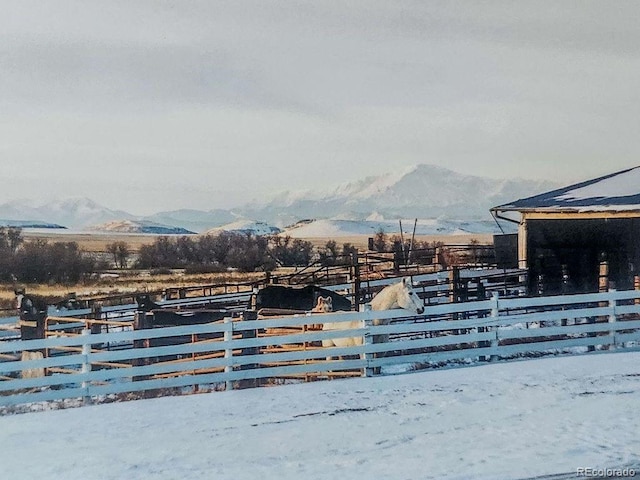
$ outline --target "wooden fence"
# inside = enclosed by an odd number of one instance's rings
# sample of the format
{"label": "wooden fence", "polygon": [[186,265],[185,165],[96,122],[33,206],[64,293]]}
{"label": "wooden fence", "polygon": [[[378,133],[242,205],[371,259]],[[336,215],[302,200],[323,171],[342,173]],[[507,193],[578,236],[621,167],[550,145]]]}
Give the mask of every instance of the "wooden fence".
{"label": "wooden fence", "polygon": [[[310,314],[245,321],[229,318],[214,323],[133,331],[92,334],[88,328],[79,335],[62,335],[39,340],[0,342],[0,406],[73,398],[89,399],[118,393],[199,386],[233,389],[240,381],[251,385],[295,378],[328,378],[339,373],[370,376],[393,365],[403,364],[412,369],[472,362],[503,360],[533,355],[557,353],[578,353],[636,347],[640,339],[640,291],[631,290],[579,295],[502,299],[497,293],[483,301],[428,306],[422,315],[409,315],[403,310],[349,312]],[[362,346],[322,348],[322,339],[362,337]],[[347,330],[321,330],[318,323],[356,322]],[[153,347],[152,339],[179,338],[182,343]],[[23,352],[44,352],[44,359],[21,360]],[[29,378],[24,372],[46,368],[47,376]],[[376,335],[389,335],[389,342],[372,343]],[[387,325],[372,325],[374,319],[385,320]]]}

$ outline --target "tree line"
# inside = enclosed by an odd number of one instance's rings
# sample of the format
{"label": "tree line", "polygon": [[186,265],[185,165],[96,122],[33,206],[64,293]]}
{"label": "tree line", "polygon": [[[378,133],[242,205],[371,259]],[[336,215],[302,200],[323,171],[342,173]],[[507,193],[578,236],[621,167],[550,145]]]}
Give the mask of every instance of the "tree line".
{"label": "tree line", "polygon": [[[209,270],[233,268],[243,271],[270,271],[280,266],[305,266],[315,262],[325,265],[351,264],[351,255],[357,252],[357,248],[349,243],[338,244],[335,240],[329,240],[323,246],[315,247],[311,242],[286,236],[256,236],[250,233],[222,232],[216,236],[180,237],[173,239],[166,237],[159,237],[151,244],[142,246],[133,265],[136,268],[179,268]],[[411,242],[396,235],[389,237],[382,229],[373,236],[372,249],[377,252],[393,253],[399,263],[433,264],[436,248],[440,248],[443,263],[455,263],[455,259],[441,243],[431,243],[424,241]],[[109,250],[113,255],[115,265],[122,267],[127,265],[126,257],[123,262],[122,252],[128,253],[127,246],[120,243],[109,245]]]}
{"label": "tree line", "polygon": [[328,264],[337,264],[356,249],[350,244],[346,243],[339,247],[335,241],[329,241],[325,247],[316,249],[311,242],[284,236],[263,237],[247,233],[223,232],[215,236],[181,237],[176,238],[158,237],[153,243],[141,246],[136,254],[125,241],[118,241],[108,244],[106,250],[111,262],[81,249],[77,242],[49,242],[41,239],[27,240],[23,237],[21,229],[0,227],[0,281],[31,283],[76,283],[97,272],[111,268],[161,269],[183,268],[196,272],[223,271],[230,268],[245,272],[254,271],[270,271],[280,266],[305,266],[318,259]]}
{"label": "tree line", "polygon": [[[350,243],[338,244],[334,239],[316,248],[311,242],[286,236],[257,236],[250,233],[225,232],[215,235],[170,238],[165,236],[157,238],[153,243],[141,246],[138,252],[134,253],[126,242],[118,241],[108,244],[106,249],[112,261],[106,261],[82,250],[76,242],[58,242],[52,243],[42,240],[25,240],[19,228],[0,228],[0,280],[34,283],[75,283],[96,272],[110,268],[164,269],[183,268],[194,273],[221,271],[231,268],[244,272],[257,271],[271,271],[281,266],[305,266],[317,261],[324,265],[350,264],[352,254],[358,250]],[[412,245],[396,236],[389,237],[382,231],[378,231],[373,239],[373,250],[380,252],[394,252],[400,263],[433,263],[436,244],[430,245],[425,242],[416,242]]]}
{"label": "tree line", "polygon": [[76,283],[89,274],[93,273],[102,266],[97,261],[80,249],[79,245],[75,242],[60,242],[50,243],[44,240],[38,239],[27,241],[22,237],[21,229],[0,227],[0,280],[7,282],[44,283]]}
{"label": "tree line", "polygon": [[134,266],[138,268],[184,268],[196,271],[214,271],[232,268],[243,272],[258,271],[271,271],[278,267],[287,266],[305,266],[315,261],[333,265],[344,261],[345,257],[357,250],[348,242],[339,247],[335,241],[328,241],[324,247],[316,248],[311,242],[286,236],[257,236],[250,233],[222,232],[216,236],[180,237],[174,239],[159,237],[151,244],[140,247]]}

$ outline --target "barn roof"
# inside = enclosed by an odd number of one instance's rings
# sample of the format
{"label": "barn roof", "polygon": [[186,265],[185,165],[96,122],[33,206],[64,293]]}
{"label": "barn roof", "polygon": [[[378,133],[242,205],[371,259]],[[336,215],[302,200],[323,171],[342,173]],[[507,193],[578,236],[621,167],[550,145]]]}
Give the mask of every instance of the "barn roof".
{"label": "barn roof", "polygon": [[640,166],[632,168],[534,196],[520,199],[510,203],[492,208],[491,212],[503,212],[512,211],[527,212],[531,211],[554,212],[604,212],[627,211],[640,211]]}

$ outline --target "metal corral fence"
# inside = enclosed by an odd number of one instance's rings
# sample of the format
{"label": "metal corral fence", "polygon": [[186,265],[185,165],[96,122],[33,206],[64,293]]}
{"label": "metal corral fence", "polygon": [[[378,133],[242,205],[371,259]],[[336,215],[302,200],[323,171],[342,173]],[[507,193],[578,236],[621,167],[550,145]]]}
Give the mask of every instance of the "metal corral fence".
{"label": "metal corral fence", "polygon": [[[497,293],[491,299],[474,302],[428,306],[424,314],[407,316],[407,312],[400,310],[308,314],[255,320],[229,318],[206,324],[133,331],[93,334],[87,328],[80,335],[0,343],[0,406],[74,398],[92,399],[122,393],[163,389],[247,387],[305,378],[325,379],[338,374],[372,376],[393,366],[405,365],[404,371],[431,367],[563,353],[582,353],[623,348],[634,349],[640,339],[640,290],[548,297],[501,299]],[[321,341],[345,337],[357,338],[362,344],[348,347],[322,347]],[[346,330],[322,330],[322,324],[351,322]],[[104,350],[107,345],[128,345],[124,349]],[[154,340],[181,339],[161,346]],[[379,335],[389,335],[388,341],[373,343]],[[388,324],[372,325],[381,319]]]}
{"label": "metal corral fence", "polygon": [[[430,273],[415,274],[411,276],[414,287],[426,305],[437,304],[488,298],[494,292],[499,292],[501,296],[519,296],[524,294],[527,270],[522,269],[453,269]],[[249,288],[250,284],[234,285],[222,293],[167,299],[155,298],[157,304],[164,308],[177,308],[181,309],[204,308],[226,309],[239,312],[250,307],[250,301],[258,288]],[[102,320],[133,321],[135,312],[138,308],[138,303],[124,303],[113,305],[106,305],[99,308],[57,309],[51,305],[48,312],[49,316],[85,319],[89,318]],[[373,295],[386,286],[399,281],[399,276],[328,285],[323,288],[342,293],[354,303],[362,304],[371,300]],[[19,316],[0,318],[0,341],[19,338]],[[212,289],[210,286],[189,287],[191,293],[198,291],[210,293]],[[133,301],[135,295],[129,294],[125,297],[120,295],[115,297],[119,300],[127,298]],[[353,294],[358,289],[357,299]]]}

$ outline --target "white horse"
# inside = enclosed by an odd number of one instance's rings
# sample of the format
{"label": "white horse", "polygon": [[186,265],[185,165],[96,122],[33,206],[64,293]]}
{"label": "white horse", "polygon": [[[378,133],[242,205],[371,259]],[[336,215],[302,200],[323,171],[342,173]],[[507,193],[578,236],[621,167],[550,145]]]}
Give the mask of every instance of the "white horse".
{"label": "white horse", "polygon": [[[39,378],[45,376],[45,369],[42,367],[35,368],[27,369],[22,370],[21,375],[23,379],[30,378]],[[22,351],[21,357],[21,361],[40,360],[44,358],[43,353],[39,351]]]}
{"label": "white horse", "polygon": [[[375,295],[370,303],[371,309],[376,311],[394,309],[402,309],[409,310],[413,313],[422,314],[424,311],[424,304],[412,288],[411,280],[405,276],[402,281],[388,286]],[[335,338],[322,340],[323,347],[330,347],[334,346],[341,347],[357,346],[363,344],[363,337],[349,337],[345,338]],[[350,321],[352,322],[326,323],[323,326],[323,330],[346,330],[357,329],[361,327],[361,321]],[[377,335],[373,337],[373,343],[383,343],[388,341],[388,335]],[[389,319],[373,319],[372,325],[385,325],[389,324]]]}
{"label": "white horse", "polygon": [[332,297],[328,296],[326,297],[319,296],[317,299],[317,303],[315,307],[310,311],[313,313],[329,313],[333,311]]}
{"label": "white horse", "polygon": [[[330,296],[325,297],[319,296],[317,299],[317,303],[311,311],[311,313],[321,313],[319,314],[329,313],[333,312],[333,308],[332,297]],[[308,327],[312,330],[321,330],[324,326],[321,324],[312,324]]]}

